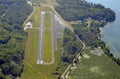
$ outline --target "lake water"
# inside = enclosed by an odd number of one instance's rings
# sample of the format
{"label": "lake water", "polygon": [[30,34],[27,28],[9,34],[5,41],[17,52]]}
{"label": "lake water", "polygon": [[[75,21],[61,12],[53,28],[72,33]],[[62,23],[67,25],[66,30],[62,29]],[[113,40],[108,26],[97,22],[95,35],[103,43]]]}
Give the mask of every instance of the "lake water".
{"label": "lake water", "polygon": [[104,29],[103,33],[104,37],[103,35],[102,39],[110,48],[111,53],[113,53],[115,57],[119,57],[120,59],[120,0],[86,0],[86,1],[95,3],[99,3],[103,5],[108,8],[111,8],[116,14],[116,20],[113,22],[107,25],[102,29]]}

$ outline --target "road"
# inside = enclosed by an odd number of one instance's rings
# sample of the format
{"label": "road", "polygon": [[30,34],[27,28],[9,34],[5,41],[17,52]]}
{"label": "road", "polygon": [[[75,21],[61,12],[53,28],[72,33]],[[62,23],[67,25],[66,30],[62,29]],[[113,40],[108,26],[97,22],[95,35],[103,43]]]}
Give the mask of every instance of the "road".
{"label": "road", "polygon": [[[33,11],[32,12],[27,18],[24,22],[22,26],[26,24],[24,23],[28,23],[27,22],[30,18],[35,12],[36,10],[34,5],[33,7]],[[26,31],[26,30],[25,29],[25,31]]]}
{"label": "road", "polygon": [[37,64],[43,64],[43,60],[44,52],[44,22],[45,16],[45,12],[41,12],[41,18],[40,23],[39,36],[39,40],[38,51],[38,55]]}
{"label": "road", "polygon": [[63,73],[61,76],[61,79],[66,79],[66,77],[67,73],[71,70],[70,69],[77,58],[79,57],[81,52],[83,52],[83,50],[84,50],[86,46],[84,42],[83,43],[83,47],[81,51],[80,52],[80,53],[78,53],[75,57],[72,62]]}

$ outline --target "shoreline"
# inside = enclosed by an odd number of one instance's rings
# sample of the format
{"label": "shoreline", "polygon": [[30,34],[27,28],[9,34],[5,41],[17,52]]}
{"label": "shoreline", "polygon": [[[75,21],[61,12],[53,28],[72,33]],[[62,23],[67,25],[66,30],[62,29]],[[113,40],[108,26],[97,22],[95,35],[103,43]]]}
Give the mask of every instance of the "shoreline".
{"label": "shoreline", "polygon": [[112,59],[116,64],[120,65],[120,58],[116,57],[115,57],[114,53],[111,52],[110,47],[110,46],[106,44],[107,43],[102,40],[102,39],[104,35],[103,34],[104,29],[103,28],[110,24],[114,22],[115,20],[114,21],[106,23],[104,26],[99,28],[100,32],[101,33],[99,33],[101,37],[100,38],[102,43],[103,41],[104,46],[102,47],[100,46],[106,55]]}

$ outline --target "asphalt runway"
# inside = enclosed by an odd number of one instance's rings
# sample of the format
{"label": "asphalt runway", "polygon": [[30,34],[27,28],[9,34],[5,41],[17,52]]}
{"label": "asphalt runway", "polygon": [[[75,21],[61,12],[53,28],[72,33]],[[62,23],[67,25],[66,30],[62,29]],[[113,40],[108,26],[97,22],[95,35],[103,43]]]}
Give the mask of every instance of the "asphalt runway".
{"label": "asphalt runway", "polygon": [[39,36],[39,40],[38,49],[38,53],[37,64],[43,64],[43,60],[44,52],[44,22],[45,16],[45,12],[41,12],[41,18],[40,23]]}
{"label": "asphalt runway", "polygon": [[[38,51],[37,64],[40,64],[49,65],[55,62],[53,61],[55,60],[54,57],[54,53],[57,49],[57,38],[63,38],[63,31],[65,28],[65,27],[64,23],[60,20],[58,16],[51,12],[49,12],[51,15],[51,28],[45,28],[44,24],[45,22],[44,23],[45,19],[45,13],[48,13],[46,12],[41,12],[41,16],[40,20],[41,18],[40,22],[39,37]],[[50,62],[45,62],[43,61],[44,55],[44,30],[46,29],[50,29],[52,33],[52,38],[51,36],[52,40],[52,61]]]}

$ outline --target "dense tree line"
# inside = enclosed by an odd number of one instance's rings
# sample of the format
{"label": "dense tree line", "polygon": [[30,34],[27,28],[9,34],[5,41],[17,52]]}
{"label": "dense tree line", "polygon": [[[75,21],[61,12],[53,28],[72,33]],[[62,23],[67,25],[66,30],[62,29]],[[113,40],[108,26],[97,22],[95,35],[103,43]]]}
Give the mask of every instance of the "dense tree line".
{"label": "dense tree line", "polygon": [[83,45],[83,44],[81,40],[77,37],[75,33],[70,30],[71,29],[66,28],[64,31],[63,44],[63,51],[62,60],[65,62],[71,63],[76,54],[80,53],[81,49],[82,51]]}
{"label": "dense tree line", "polygon": [[26,0],[0,0],[0,79],[14,79],[21,76],[22,70],[23,72],[23,66],[24,68],[23,64],[24,52],[25,42],[27,33],[23,31],[22,26],[22,24],[27,17],[32,11],[32,7],[31,7],[27,4]]}
{"label": "dense tree line", "polygon": [[102,5],[101,4],[97,4],[89,3],[84,0],[56,0],[58,4],[55,6],[55,8],[58,12],[65,20],[69,21],[73,21],[84,20],[88,18],[91,18],[97,20],[101,21],[99,20],[104,20],[108,22],[114,21],[115,19],[115,14],[111,9],[107,8],[106,8]]}
{"label": "dense tree line", "polygon": [[[77,50],[71,50],[75,48],[72,47],[72,45],[76,45],[74,46],[76,47],[78,46],[73,43],[75,42],[76,44],[76,42],[74,39],[73,41],[75,33],[86,45],[94,48],[95,47],[100,47],[104,50],[105,54],[112,58],[116,63],[120,65],[120,59],[115,58],[111,52],[110,51],[110,50],[101,39],[100,28],[104,27],[105,24],[107,24],[107,22],[111,22],[115,20],[115,14],[111,9],[107,8],[106,8],[102,5],[101,4],[97,4],[89,3],[84,0],[56,0],[58,4],[56,4],[55,8],[60,15],[67,21],[74,22],[78,21],[78,23],[72,24],[73,29],[74,27],[73,37],[70,31],[69,30],[65,30],[64,34],[63,49],[63,60],[65,61],[69,61],[69,63],[74,56],[76,51]],[[88,28],[88,24],[87,20],[90,20],[91,18],[91,21],[89,26]],[[68,40],[66,43],[66,39]],[[77,48],[78,50],[79,48],[79,47]]]}
{"label": "dense tree line", "polygon": [[102,40],[101,44],[98,45],[103,49],[103,50],[107,56],[108,56],[115,62],[119,65],[120,65],[120,59],[115,57],[114,56],[110,51],[109,47],[107,46],[106,45]]}
{"label": "dense tree line", "polygon": [[103,22],[105,21],[101,22],[95,20],[91,20],[90,26],[88,27],[87,28],[88,24],[86,21],[80,22],[82,23],[74,24],[72,25],[74,29],[74,31],[83,42],[88,46],[95,47],[99,47],[99,44],[101,40],[100,39],[101,35],[98,33],[100,33],[100,29],[98,28],[105,26],[102,24],[107,24]]}

